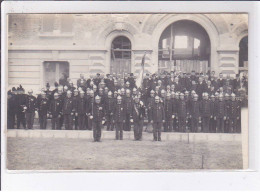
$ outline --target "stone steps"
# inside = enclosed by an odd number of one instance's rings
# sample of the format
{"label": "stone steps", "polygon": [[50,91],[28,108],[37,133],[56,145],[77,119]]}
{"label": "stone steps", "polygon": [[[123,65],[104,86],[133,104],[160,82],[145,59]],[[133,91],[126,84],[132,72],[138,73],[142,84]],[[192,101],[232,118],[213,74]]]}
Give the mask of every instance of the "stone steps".
{"label": "stone steps", "polygon": [[[20,130],[12,129],[7,131],[7,137],[14,138],[62,138],[85,139],[93,139],[93,131],[77,130],[26,130],[18,129]],[[163,141],[170,141],[193,142],[222,141],[237,142],[241,142],[241,134],[237,134],[215,133],[187,133],[167,132],[162,132],[161,137]],[[102,131],[101,140],[109,139],[115,139],[115,131]],[[124,131],[123,135],[124,139],[134,140],[134,131]],[[143,140],[153,140],[153,134],[148,132],[143,132]]]}

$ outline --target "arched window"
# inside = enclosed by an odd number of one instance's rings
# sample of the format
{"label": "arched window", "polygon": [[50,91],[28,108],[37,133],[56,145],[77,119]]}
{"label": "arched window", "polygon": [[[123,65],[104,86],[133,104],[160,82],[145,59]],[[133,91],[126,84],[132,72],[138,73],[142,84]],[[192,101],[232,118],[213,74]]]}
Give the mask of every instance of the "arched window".
{"label": "arched window", "polygon": [[244,70],[246,69],[247,71],[248,65],[248,36],[247,36],[243,38],[242,38],[239,44],[239,67],[242,71],[243,68]]}
{"label": "arched window", "polygon": [[125,73],[130,73],[131,67],[131,43],[129,39],[127,37],[123,36],[118,36],[120,37],[116,37],[112,42],[111,49],[111,65],[110,69],[111,73],[116,73],[118,76],[119,74],[121,75]]}
{"label": "arched window", "polygon": [[159,45],[159,72],[179,70],[185,72],[190,72],[194,70],[198,72],[205,72],[209,70],[210,64],[210,42],[208,34],[202,26],[192,21],[186,20],[181,20],[170,25],[164,30],[160,38]]}

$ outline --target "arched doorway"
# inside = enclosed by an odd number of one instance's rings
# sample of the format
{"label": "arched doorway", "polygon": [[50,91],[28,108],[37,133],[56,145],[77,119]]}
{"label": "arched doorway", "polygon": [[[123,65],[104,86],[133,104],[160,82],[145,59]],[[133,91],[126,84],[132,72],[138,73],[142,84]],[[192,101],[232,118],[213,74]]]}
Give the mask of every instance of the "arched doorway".
{"label": "arched doorway", "polygon": [[239,72],[242,72],[246,71],[247,73],[248,69],[248,36],[246,36],[240,40],[239,47]]}
{"label": "arched doorway", "polygon": [[127,37],[123,36],[118,36],[112,41],[111,48],[111,58],[110,73],[114,73],[117,75],[122,75],[125,73],[130,73],[131,69],[131,57],[132,53],[131,48],[131,42]]}
{"label": "arched doorway", "polygon": [[159,72],[168,71],[180,71],[189,73],[193,70],[197,72],[202,72],[206,73],[210,68],[210,60],[211,48],[209,36],[203,27],[197,23],[189,20],[180,20],[169,25],[162,33],[159,41],[158,50],[158,68]]}

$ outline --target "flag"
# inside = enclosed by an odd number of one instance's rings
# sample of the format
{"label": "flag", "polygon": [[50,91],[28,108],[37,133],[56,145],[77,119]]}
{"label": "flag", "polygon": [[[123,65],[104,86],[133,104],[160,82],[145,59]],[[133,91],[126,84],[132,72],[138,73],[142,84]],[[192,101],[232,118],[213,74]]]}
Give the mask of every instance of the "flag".
{"label": "flag", "polygon": [[137,79],[136,82],[137,87],[140,88],[142,84],[143,80],[144,67],[145,61],[146,52],[145,51],[143,58],[142,56],[141,69],[140,71]]}

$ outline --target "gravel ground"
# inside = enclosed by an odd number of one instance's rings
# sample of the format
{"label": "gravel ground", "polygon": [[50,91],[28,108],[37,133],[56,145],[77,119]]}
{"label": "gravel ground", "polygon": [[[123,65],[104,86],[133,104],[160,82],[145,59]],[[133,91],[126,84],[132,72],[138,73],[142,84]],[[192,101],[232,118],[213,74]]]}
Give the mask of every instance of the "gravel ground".
{"label": "gravel ground", "polygon": [[124,140],[123,141],[109,140],[105,140],[102,142],[93,142],[92,140],[78,139],[28,138],[8,138],[7,149],[7,168],[10,170],[95,170],[162,170],[185,169],[241,169],[243,165],[242,162],[242,151],[241,144],[237,142],[228,142],[188,143],[173,141],[164,141],[160,142]]}

